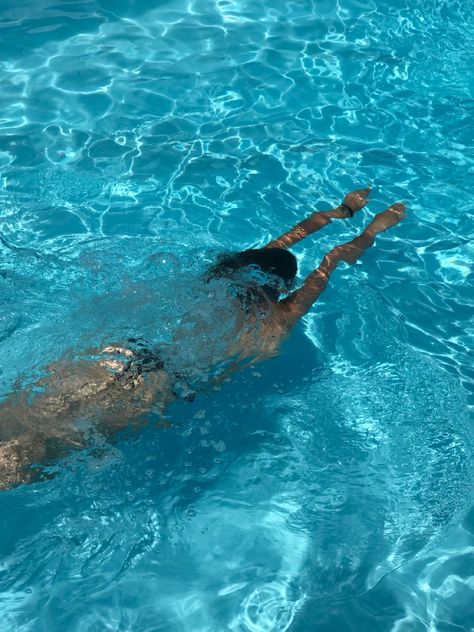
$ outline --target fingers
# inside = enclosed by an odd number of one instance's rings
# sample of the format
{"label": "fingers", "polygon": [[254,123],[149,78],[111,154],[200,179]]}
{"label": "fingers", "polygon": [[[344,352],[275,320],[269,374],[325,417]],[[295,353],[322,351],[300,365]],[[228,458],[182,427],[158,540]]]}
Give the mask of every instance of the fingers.
{"label": "fingers", "polygon": [[[372,190],[370,186],[363,189],[357,189],[346,195],[344,202],[351,208],[352,208],[354,212],[361,209],[367,205],[369,201],[368,197]],[[387,208],[386,210],[394,213],[400,220],[406,218],[406,205],[402,202],[396,202]]]}
{"label": "fingers", "polygon": [[361,190],[361,196],[363,196],[364,200],[364,206],[369,202],[368,195],[370,194],[371,190],[371,189],[369,186],[368,188]]}
{"label": "fingers", "polygon": [[368,196],[372,189],[368,187],[364,189],[358,189],[348,194],[347,198],[351,200],[354,205],[357,205],[358,210],[364,207],[369,201]]}
{"label": "fingers", "polygon": [[402,218],[406,217],[406,212],[405,214],[406,209],[406,205],[404,203],[398,202],[390,206],[389,209],[390,210],[394,212]]}
{"label": "fingers", "polygon": [[382,212],[377,214],[372,224],[377,232],[382,232],[399,223],[406,217],[405,211],[406,207],[403,203],[395,203]]}
{"label": "fingers", "polygon": [[391,206],[392,209],[398,212],[403,212],[406,210],[406,206],[405,204],[401,202],[397,202],[392,205]]}
{"label": "fingers", "polygon": [[370,188],[372,187],[368,187],[364,189],[358,189],[353,191],[352,194],[352,195],[357,196],[360,198],[365,199],[370,193],[372,189]]}

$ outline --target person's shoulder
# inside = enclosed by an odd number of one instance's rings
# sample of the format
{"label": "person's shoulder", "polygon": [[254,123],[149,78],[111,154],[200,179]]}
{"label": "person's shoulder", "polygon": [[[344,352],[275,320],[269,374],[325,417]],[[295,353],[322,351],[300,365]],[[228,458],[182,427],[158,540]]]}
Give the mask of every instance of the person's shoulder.
{"label": "person's shoulder", "polygon": [[299,317],[299,313],[298,306],[291,295],[278,302],[275,307],[275,318],[278,322],[281,327],[286,330],[291,328]]}

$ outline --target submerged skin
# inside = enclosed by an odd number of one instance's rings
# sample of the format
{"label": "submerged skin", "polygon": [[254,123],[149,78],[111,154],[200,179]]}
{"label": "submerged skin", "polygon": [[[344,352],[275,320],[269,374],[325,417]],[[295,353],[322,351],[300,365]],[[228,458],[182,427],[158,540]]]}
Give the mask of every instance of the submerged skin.
{"label": "submerged skin", "polygon": [[[134,353],[125,346],[111,345],[101,350],[93,350],[83,360],[73,361],[66,358],[48,367],[48,376],[29,389],[14,393],[0,405],[0,490],[43,477],[41,466],[54,461],[74,449],[84,448],[96,433],[110,438],[128,426],[145,424],[151,409],[161,415],[177,396],[175,390],[176,377],[162,368],[143,373],[126,370]],[[405,216],[405,205],[396,203],[377,215],[362,233],[349,242],[335,247],[325,255],[321,263],[305,280],[301,287],[282,299],[263,294],[257,304],[243,308],[235,298],[232,306],[237,312],[235,331],[221,349],[222,358],[215,358],[216,362],[231,359],[221,380],[236,370],[277,355],[281,344],[298,320],[308,311],[324,290],[332,273],[341,261],[354,264],[373,243],[376,235],[399,223]],[[341,205],[328,211],[316,212],[268,244],[266,248],[288,248],[336,219],[347,219],[366,206],[369,188],[348,193]],[[180,343],[186,332],[177,332],[175,343]]]}

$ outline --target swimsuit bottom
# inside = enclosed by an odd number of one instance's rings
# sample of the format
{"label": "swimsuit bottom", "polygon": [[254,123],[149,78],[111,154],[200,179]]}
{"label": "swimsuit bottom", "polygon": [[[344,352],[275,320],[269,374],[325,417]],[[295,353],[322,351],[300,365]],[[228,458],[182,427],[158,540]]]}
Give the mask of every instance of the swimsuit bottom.
{"label": "swimsuit bottom", "polygon": [[[171,375],[176,385],[181,384],[186,385],[186,378],[180,372],[174,371],[167,371],[164,361],[159,349],[151,347],[147,341],[141,338],[129,338],[127,348],[133,356],[125,363],[123,370],[115,375],[116,380],[124,380],[134,382],[147,373],[158,371],[166,371]],[[177,392],[177,388],[172,390],[174,396],[190,402],[195,399],[195,393],[184,387],[185,392],[181,393]]]}

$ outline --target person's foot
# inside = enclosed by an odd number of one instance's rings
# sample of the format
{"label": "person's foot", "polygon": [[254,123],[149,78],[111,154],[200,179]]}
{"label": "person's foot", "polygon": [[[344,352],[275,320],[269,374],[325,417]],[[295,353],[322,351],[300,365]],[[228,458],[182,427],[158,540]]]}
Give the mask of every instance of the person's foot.
{"label": "person's foot", "polygon": [[395,203],[380,213],[376,215],[374,219],[371,223],[368,228],[372,233],[380,233],[397,224],[403,220],[406,216],[405,212],[406,206],[402,203]]}

